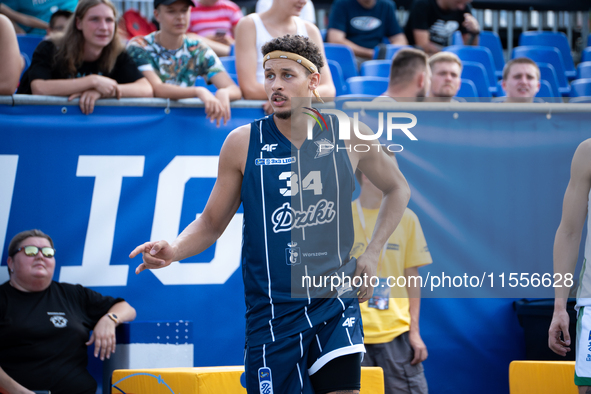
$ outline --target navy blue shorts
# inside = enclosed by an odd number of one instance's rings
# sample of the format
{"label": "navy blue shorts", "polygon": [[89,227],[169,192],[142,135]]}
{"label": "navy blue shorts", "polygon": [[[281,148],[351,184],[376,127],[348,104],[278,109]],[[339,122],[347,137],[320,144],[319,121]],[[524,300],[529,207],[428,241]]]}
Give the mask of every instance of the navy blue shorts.
{"label": "navy blue shorts", "polygon": [[260,393],[265,394],[315,394],[309,377],[330,361],[337,357],[366,351],[363,344],[363,332],[359,307],[357,298],[342,300],[347,307],[343,313],[321,324],[295,335],[277,340],[267,344],[246,348],[245,363],[245,370],[246,386],[248,394]]}

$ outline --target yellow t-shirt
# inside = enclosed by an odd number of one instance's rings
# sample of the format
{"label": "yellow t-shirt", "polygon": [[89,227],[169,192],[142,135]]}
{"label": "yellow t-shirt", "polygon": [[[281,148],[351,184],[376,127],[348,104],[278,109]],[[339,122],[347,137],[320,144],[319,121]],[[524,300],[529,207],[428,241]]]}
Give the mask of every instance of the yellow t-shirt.
{"label": "yellow t-shirt", "polygon": [[[389,239],[385,250],[381,253],[378,265],[378,276],[382,278],[403,276],[406,268],[416,267],[432,263],[432,261],[420,223],[415,213],[411,210],[406,208],[400,223]],[[365,337],[364,342],[370,344],[390,342],[396,337],[410,329],[410,317],[408,297],[406,287],[396,287],[391,288],[389,308],[385,310],[374,308],[368,308],[368,302],[360,304]],[[367,245],[367,238],[371,240],[379,209],[363,209],[364,229],[359,218],[356,201],[352,203],[355,237],[354,245],[351,252],[351,256],[358,257],[365,251]]]}

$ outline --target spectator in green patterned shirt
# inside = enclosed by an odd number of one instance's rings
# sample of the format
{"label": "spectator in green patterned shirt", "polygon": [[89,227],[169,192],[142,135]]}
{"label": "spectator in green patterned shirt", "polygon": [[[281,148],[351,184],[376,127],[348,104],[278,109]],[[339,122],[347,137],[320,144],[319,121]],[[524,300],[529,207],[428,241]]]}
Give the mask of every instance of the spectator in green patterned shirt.
{"label": "spectator in green patterned shirt", "polygon": [[[240,99],[241,95],[240,89],[233,81],[214,52],[207,46],[199,40],[189,38],[185,35],[190,21],[190,8],[193,4],[191,0],[154,0],[154,18],[159,22],[161,30],[143,37],[135,37],[129,42],[127,50],[137,64],[139,69],[152,85],[155,97],[177,99],[197,97],[204,102],[206,115],[212,121],[216,121],[218,126],[223,118],[225,124],[230,117],[230,101]],[[194,86],[198,76],[203,76],[208,83],[213,83],[218,89],[214,96],[207,88]]]}

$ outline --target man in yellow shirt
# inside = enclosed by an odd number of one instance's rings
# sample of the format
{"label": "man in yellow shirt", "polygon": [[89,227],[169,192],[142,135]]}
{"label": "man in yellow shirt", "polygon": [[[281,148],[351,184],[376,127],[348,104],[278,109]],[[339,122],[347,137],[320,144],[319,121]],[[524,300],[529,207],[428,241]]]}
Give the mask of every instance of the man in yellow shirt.
{"label": "man in yellow shirt", "polygon": [[[421,338],[419,330],[420,287],[414,285],[414,277],[418,277],[418,267],[432,262],[418,218],[414,212],[406,208],[400,223],[390,238],[382,251],[378,265],[379,285],[374,288],[374,296],[366,303],[360,304],[364,329],[366,351],[362,366],[380,366],[384,369],[385,393],[428,393],[422,362],[427,358],[427,349]],[[356,257],[364,252],[373,232],[383,194],[358,170],[355,175],[361,186],[361,193],[359,199],[353,201],[353,212],[355,240],[351,254]]]}

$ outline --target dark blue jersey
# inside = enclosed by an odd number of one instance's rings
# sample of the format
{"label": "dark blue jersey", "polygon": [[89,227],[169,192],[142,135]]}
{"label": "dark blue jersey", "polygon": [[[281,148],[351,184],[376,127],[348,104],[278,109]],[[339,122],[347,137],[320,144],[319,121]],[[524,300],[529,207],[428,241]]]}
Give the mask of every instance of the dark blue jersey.
{"label": "dark blue jersey", "polygon": [[347,263],[354,238],[351,207],[351,198],[355,186],[354,173],[343,141],[338,140],[338,120],[335,116],[326,117],[328,127],[315,125],[312,140],[306,140],[298,150],[277,128],[272,115],[251,123],[248,154],[241,191],[244,213],[242,265],[247,312],[246,332],[248,346],[255,346],[301,332],[343,312],[345,304],[340,298],[313,298],[318,289],[310,290],[309,285],[302,286],[302,275],[330,275]]}

